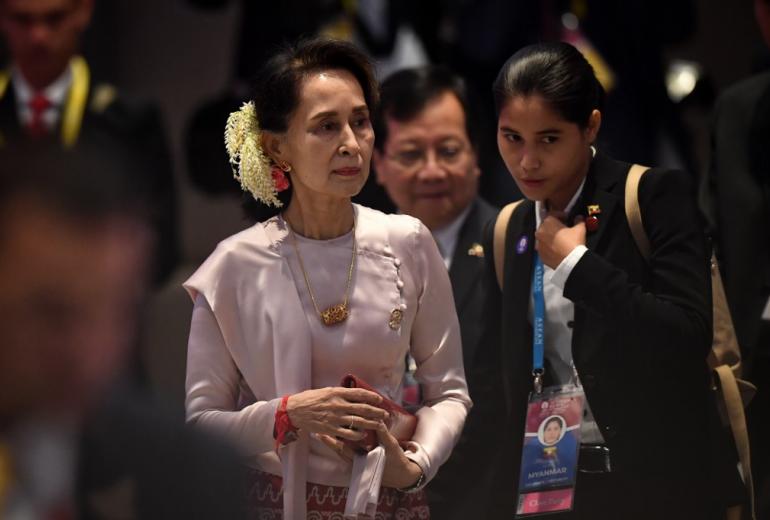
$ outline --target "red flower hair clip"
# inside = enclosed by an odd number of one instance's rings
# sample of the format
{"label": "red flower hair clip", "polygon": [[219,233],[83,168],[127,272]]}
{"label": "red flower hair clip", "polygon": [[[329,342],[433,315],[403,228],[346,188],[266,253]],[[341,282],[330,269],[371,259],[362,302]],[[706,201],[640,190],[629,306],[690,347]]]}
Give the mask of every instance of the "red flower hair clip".
{"label": "red flower hair clip", "polygon": [[290,185],[289,180],[286,176],[284,171],[277,165],[273,165],[271,168],[271,174],[274,186],[277,192],[282,192],[289,188]]}

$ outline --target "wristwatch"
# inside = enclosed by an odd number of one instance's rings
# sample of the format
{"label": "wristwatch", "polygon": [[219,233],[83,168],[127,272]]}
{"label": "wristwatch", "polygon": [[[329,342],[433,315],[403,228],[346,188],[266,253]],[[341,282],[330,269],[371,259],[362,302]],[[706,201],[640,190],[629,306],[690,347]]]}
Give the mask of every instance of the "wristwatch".
{"label": "wristwatch", "polygon": [[409,486],[405,488],[400,488],[399,491],[405,493],[415,493],[421,490],[425,482],[426,478],[424,471],[420,467],[420,474],[416,482]]}

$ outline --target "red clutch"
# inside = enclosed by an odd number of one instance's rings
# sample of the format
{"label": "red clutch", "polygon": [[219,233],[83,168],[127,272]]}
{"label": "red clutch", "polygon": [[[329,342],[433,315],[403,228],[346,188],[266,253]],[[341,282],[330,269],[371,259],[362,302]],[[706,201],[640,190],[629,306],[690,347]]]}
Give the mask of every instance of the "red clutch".
{"label": "red clutch", "polygon": [[[418,420],[417,416],[411,413],[395,402],[378,392],[363,380],[353,375],[349,374],[341,380],[341,386],[347,388],[360,388],[374,392],[384,398],[378,407],[388,412],[389,416],[386,422],[389,432],[402,444],[411,440],[415,432]],[[345,440],[345,443],[355,450],[368,452],[378,445],[377,433],[372,430],[366,430],[366,434],[364,438],[358,441]]]}

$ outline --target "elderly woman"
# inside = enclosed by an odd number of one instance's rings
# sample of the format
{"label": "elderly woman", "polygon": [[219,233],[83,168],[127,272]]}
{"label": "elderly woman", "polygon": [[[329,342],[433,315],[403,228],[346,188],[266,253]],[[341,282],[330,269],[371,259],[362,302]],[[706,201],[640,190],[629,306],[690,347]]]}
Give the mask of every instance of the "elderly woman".
{"label": "elderly woman", "polygon": [[[227,148],[241,183],[258,201],[279,207],[279,214],[223,241],[185,285],[194,302],[187,365],[187,415],[190,423],[214,427],[237,441],[251,470],[250,512],[262,518],[301,519],[312,513],[344,512],[346,517],[377,514],[377,518],[428,518],[422,489],[449,455],[461,431],[470,404],[462,364],[458,324],[446,268],[429,232],[417,219],[400,215],[386,215],[350,202],[367,180],[374,137],[368,113],[378,97],[371,67],[364,55],[350,44],[327,40],[308,40],[279,52],[260,72],[253,101],[231,116],[226,133]],[[424,406],[416,411],[417,425],[411,439],[399,443],[388,429],[396,417],[384,410],[386,401],[400,402],[406,352],[416,359]],[[354,374],[377,391],[340,387],[346,374]],[[350,447],[374,431],[377,446],[367,453]]]}

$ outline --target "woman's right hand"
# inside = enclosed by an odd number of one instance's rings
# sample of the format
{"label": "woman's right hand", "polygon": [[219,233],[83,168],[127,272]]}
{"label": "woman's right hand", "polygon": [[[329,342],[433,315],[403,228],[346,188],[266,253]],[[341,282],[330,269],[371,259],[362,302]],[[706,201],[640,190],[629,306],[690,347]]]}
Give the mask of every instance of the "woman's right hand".
{"label": "woman's right hand", "polygon": [[290,420],[295,427],[312,433],[323,434],[351,440],[360,440],[364,435],[363,430],[377,430],[381,421],[385,421],[388,416],[387,412],[377,407],[384,399],[376,393],[358,388],[329,387],[301,392],[290,396],[287,402],[286,409]]}

